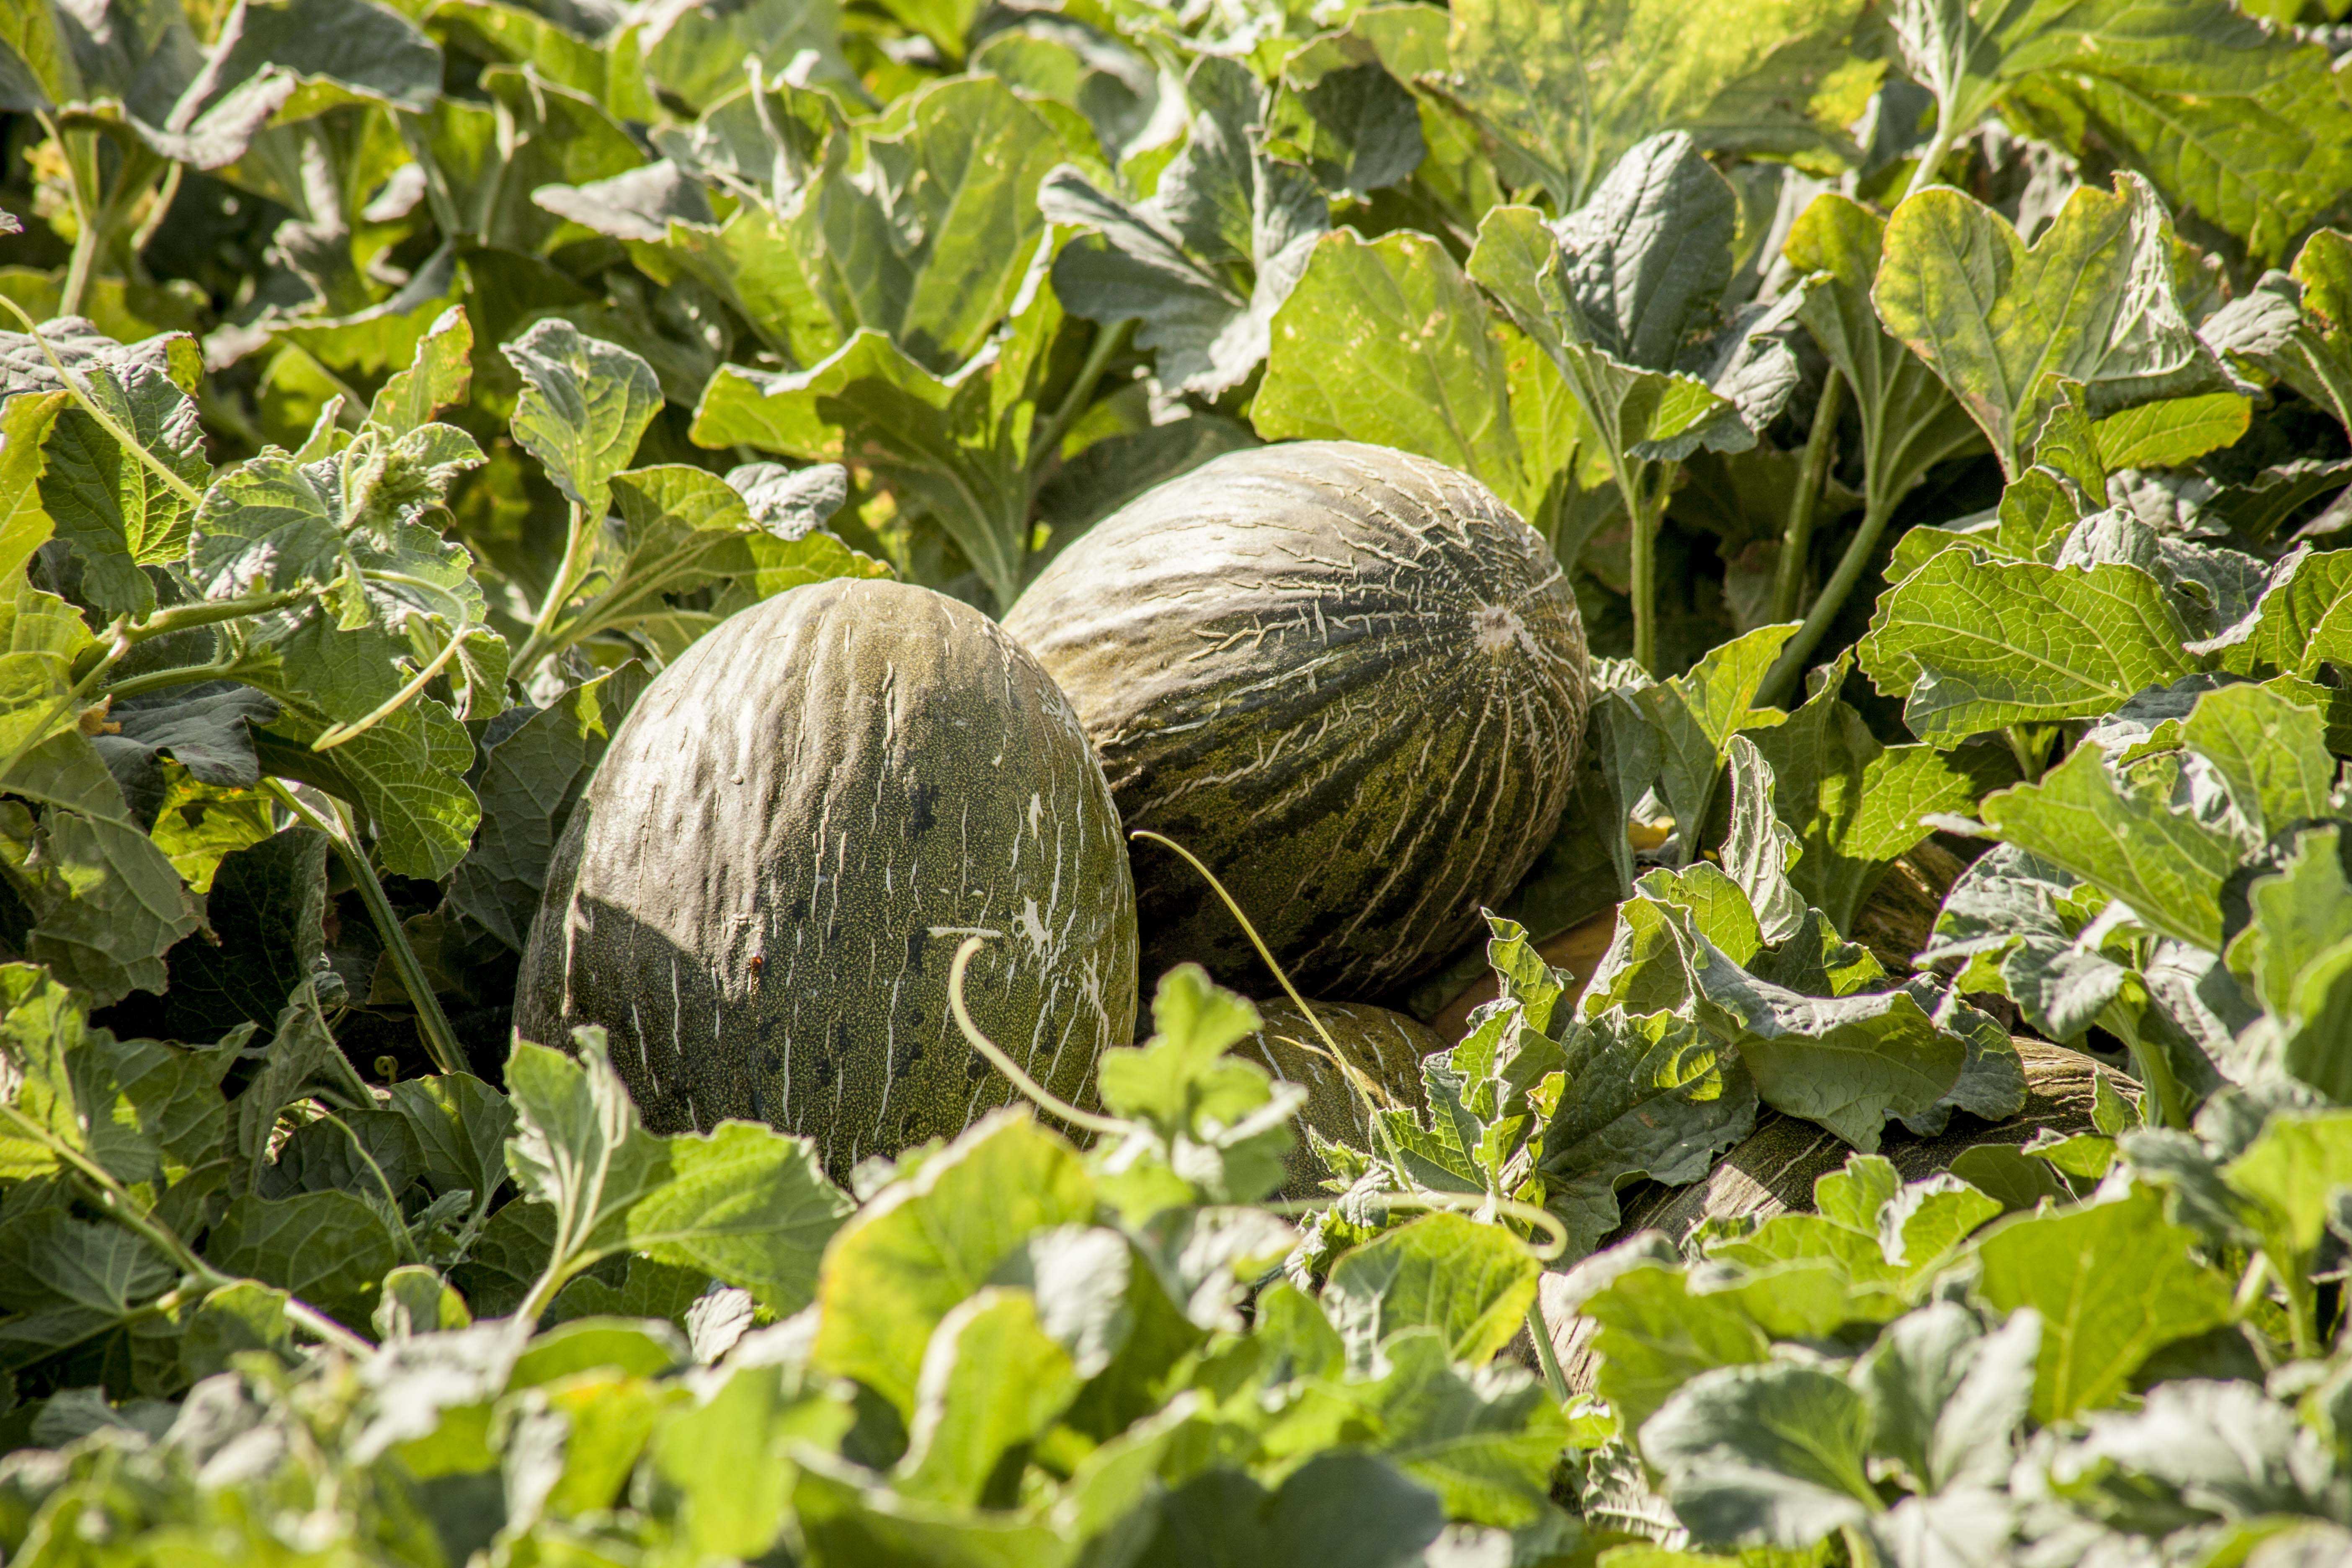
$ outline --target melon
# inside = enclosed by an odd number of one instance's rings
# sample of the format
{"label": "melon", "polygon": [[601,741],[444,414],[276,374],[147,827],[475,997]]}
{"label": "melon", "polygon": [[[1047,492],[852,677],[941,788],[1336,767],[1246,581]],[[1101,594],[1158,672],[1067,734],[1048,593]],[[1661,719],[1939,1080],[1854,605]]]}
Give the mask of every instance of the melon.
{"label": "melon", "polygon": [[993,933],[966,977],[974,1021],[1042,1083],[1067,1100],[1087,1097],[1099,1051],[1132,1041],[1137,990],[1133,893],[1118,813],[1074,709],[1035,660],[980,612],[926,588],[846,578],[796,588],[735,615],[691,647],[652,682],[620,728],[562,835],[520,972],[515,1025],[524,1038],[561,1042],[579,1024],[605,1029],[613,1062],[651,1128],[667,1132],[750,1117],[816,1140],[831,1170],[956,1131],[1007,1097],[1009,1086],[962,1038],[947,1006],[949,963],[966,932]]}
{"label": "melon", "polygon": [[[1420,1058],[1446,1047],[1433,1030],[1410,1016],[1373,1005],[1317,1001],[1310,1005],[1330,1039],[1329,1046],[1297,1005],[1286,999],[1257,1004],[1262,1022],[1258,1032],[1234,1047],[1234,1054],[1263,1068],[1276,1079],[1307,1087],[1308,1096],[1297,1112],[1297,1121],[1325,1138],[1369,1152],[1377,1152],[1365,1097],[1331,1059],[1331,1048],[1366,1076],[1398,1108],[1418,1110],[1425,1104]],[[1281,1195],[1296,1199],[1316,1196],[1331,1173],[1314,1152],[1302,1130],[1287,1158],[1288,1173]]]}
{"label": "melon", "polygon": [[[1094,740],[1125,824],[1165,835],[1200,858],[1231,890],[1301,990],[1371,1000],[1392,997],[1477,933],[1479,907],[1501,902],[1552,836],[1570,797],[1590,690],[1585,643],[1573,595],[1545,542],[1485,487],[1447,467],[1391,449],[1344,442],[1305,442],[1229,453],[1147,493],[1074,542],[1028,587],[1004,623],[1067,692]],[[1194,870],[1146,842],[1133,855],[1145,973],[1194,960],[1235,989],[1262,994],[1275,989],[1236,924]]]}

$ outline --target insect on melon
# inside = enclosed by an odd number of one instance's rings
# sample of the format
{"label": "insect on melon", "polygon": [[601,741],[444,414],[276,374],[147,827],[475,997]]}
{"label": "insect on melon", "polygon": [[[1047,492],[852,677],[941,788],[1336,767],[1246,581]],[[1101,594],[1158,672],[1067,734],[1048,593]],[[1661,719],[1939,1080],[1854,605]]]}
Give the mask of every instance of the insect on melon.
{"label": "insect on melon", "polygon": [[[1382,447],[1312,441],[1227,454],[1149,492],[1076,541],[1029,586],[1005,622],[1067,692],[1094,739],[1126,826],[1160,832],[1200,857],[1234,893],[1299,987],[1369,1000],[1394,994],[1474,934],[1481,905],[1501,903],[1553,834],[1570,795],[1588,700],[1587,650],[1573,595],[1544,540],[1475,480],[1442,465]],[[1227,984],[1264,994],[1271,984],[1238,928],[1193,870],[1146,843],[1134,859],[1146,973],[1196,960]]]}
{"label": "insect on melon", "polygon": [[581,1023],[606,1028],[614,1063],[651,1127],[667,1131],[749,1117],[815,1138],[836,1173],[864,1156],[956,1131],[1010,1089],[962,1039],[946,1005],[948,964],[965,932],[998,931],[971,967],[965,992],[976,1022],[1041,1082],[1067,1099],[1085,1096],[1099,1050],[1132,1040],[1137,985],[1132,885],[1116,808],[1072,707],[1035,660],[981,613],[932,591],[894,583],[845,579],[796,588],[738,614],[695,644],[650,685],[617,733],[562,839],[521,970],[516,1026],[526,1038],[559,1040]]}

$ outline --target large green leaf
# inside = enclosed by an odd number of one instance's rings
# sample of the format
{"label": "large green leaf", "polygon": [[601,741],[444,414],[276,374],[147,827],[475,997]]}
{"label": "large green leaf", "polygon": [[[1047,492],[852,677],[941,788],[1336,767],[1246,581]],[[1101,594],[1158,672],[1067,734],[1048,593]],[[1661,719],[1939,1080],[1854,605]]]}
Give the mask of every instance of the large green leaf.
{"label": "large green leaf", "polygon": [[626,1242],[629,1212],[638,1200],[659,1188],[668,1174],[668,1150],[662,1141],[644,1131],[635,1108],[605,1055],[602,1030],[584,1028],[575,1033],[578,1060],[556,1049],[517,1039],[508,1061],[506,1078],[518,1124],[506,1147],[508,1169],[527,1199],[553,1209],[555,1224],[551,1246],[552,1268],[562,1270],[616,1249]]}
{"label": "large green leaf", "polygon": [[1866,505],[1881,517],[1919,482],[1935,464],[1972,448],[1980,436],[1969,415],[1927,363],[1886,333],[1870,300],[1882,262],[1885,223],[1861,205],[1835,193],[1823,193],[1808,205],[1790,228],[1782,251],[1790,265],[1812,278],[1799,316],[1852,390],[1862,438]]}
{"label": "large green leaf", "polygon": [[999,321],[1014,310],[1048,225],[1038,203],[1039,183],[1067,153],[1053,126],[1005,84],[991,77],[936,82],[900,100],[860,135],[837,131],[825,146],[824,169],[796,211],[780,220],[785,252],[797,261],[806,302],[787,331],[793,358],[813,367],[866,331],[882,334],[923,372],[945,375],[977,353]]}
{"label": "large green leaf", "polygon": [[846,462],[873,469],[899,494],[905,506],[932,517],[973,564],[1003,610],[1019,595],[1030,539],[1032,422],[1060,309],[1050,289],[1039,288],[998,350],[951,377],[935,375],[879,331],[862,329],[829,358],[804,373],[775,374],[727,365],[713,378],[695,416],[692,439],[709,447],[740,445],[803,458]]}
{"label": "large green leaf", "polygon": [[2347,882],[2339,859],[2341,829],[2332,826],[2305,833],[2280,876],[2258,879],[2247,891],[2253,922],[2231,948],[2232,965],[2251,974],[2254,990],[2267,1012],[2278,1059],[2286,1071],[2340,1104],[2352,1099],[2352,882]]}
{"label": "large green leaf", "polygon": [[1208,55],[1197,62],[1186,79],[1186,95],[1195,108],[1186,146],[1162,173],[1155,195],[1132,204],[1098,189],[1075,168],[1055,169],[1040,194],[1041,206],[1052,222],[1091,231],[1066,246],[1054,264],[1054,286],[1072,312],[1108,325],[1131,317],[1139,321],[1136,342],[1155,352],[1163,381],[1213,398],[1242,382],[1268,353],[1269,325],[1306,268],[1328,222],[1327,199],[1307,169],[1265,154],[1255,132],[1265,115],[1265,93],[1246,69],[1234,61]]}
{"label": "large green leaf", "polygon": [[1325,236],[1273,323],[1265,375],[1249,407],[1253,425],[1267,439],[1350,439],[1409,450],[1461,469],[1484,482],[1540,531],[1557,538],[1562,507],[1573,493],[1608,483],[1607,455],[1599,450],[1554,362],[1490,307],[1438,241],[1407,230],[1367,243],[1344,228]]}
{"label": "large green leaf", "polygon": [[523,379],[524,390],[512,420],[516,440],[541,462],[556,487],[593,521],[603,518],[611,478],[630,464],[643,433],[662,405],[662,395],[649,365],[629,351],[583,335],[568,322],[549,319],[501,351]]}
{"label": "large green leaf", "polygon": [[1324,1307],[1348,1346],[1352,1366],[1369,1371],[1383,1341],[1407,1329],[1434,1328],[1444,1335],[1452,1358],[1476,1365],[1486,1363],[1516,1334],[1534,1300],[1538,1267],[1523,1244],[1505,1228],[1442,1211],[1413,1222],[1351,1251],[1334,1266],[1323,1293]]}
{"label": "large green leaf", "polygon": [[[1728,1292],[1691,1290],[1689,1275],[1680,1268],[1661,1267],[1654,1260],[1633,1260],[1581,1305],[1582,1314],[1599,1325],[1591,1343],[1601,1361],[1594,1385],[1625,1427],[1636,1432],[1681,1387],[1709,1369],[1766,1362],[1771,1341]],[[1639,1243],[1628,1243],[1593,1260],[1592,1268],[1615,1261]]]}
{"label": "large green leaf", "polygon": [[2130,1376],[2155,1349],[2227,1321],[2231,1314],[2231,1281],[2195,1259],[2193,1233],[2166,1221],[2162,1195],[2145,1190],[2125,1199],[2053,1214],[2017,1216],[1998,1226],[1980,1242],[1981,1271],[1977,1289],[1988,1305],[2004,1314],[2029,1306],[2040,1313],[2042,1327],[2033,1400],[2033,1415],[2046,1425],[2107,1404],[2125,1392]]}
{"label": "large green leaf", "polygon": [[966,1505],[979,1503],[1006,1449],[1035,1440],[1077,1394],[1082,1382],[1070,1355],[1040,1324],[1037,1300],[1026,1291],[988,1287],[953,1308],[940,1324],[926,1352],[906,1454],[897,1468],[898,1489],[907,1495]]}
{"label": "large green leaf", "polygon": [[2118,174],[2113,192],[2078,188],[2030,247],[2000,215],[1956,189],[1933,188],[1906,199],[1888,222],[1872,299],[1886,329],[1932,365],[1983,430],[2010,477],[2024,472],[2028,448],[2053,401],[2056,377],[2083,384],[2094,417],[2154,399],[2230,390],[2226,375],[2194,331],[2173,288],[2174,242],[2169,221],[2145,181]]}
{"label": "large green leaf", "polygon": [[1555,5],[1472,0],[1454,7],[1447,69],[1423,76],[1422,84],[1472,126],[1507,185],[1518,191],[1539,186],[1560,213],[1578,207],[1626,150],[1659,131],[1685,131],[1706,149],[1774,154],[1831,168],[1852,148],[1842,129],[1858,114],[1875,76],[1847,53],[1848,38],[1864,9],[1844,0],[1779,0],[1727,13],[1645,0],[1584,0]]}
{"label": "large green leaf", "polygon": [[815,1295],[818,1257],[852,1205],[824,1176],[811,1142],[752,1122],[726,1121],[709,1135],[687,1134],[669,1140],[667,1177],[630,1208],[626,1227],[631,1247],[654,1258],[749,1289],[762,1305],[781,1314],[798,1310]]}
{"label": "large green leaf", "polygon": [[1910,0],[1896,23],[1907,70],[1936,95],[1948,133],[1961,136],[1994,111],[2070,151],[2137,169],[2173,205],[2231,234],[2258,260],[2273,258],[2352,182],[2352,110],[2336,89],[2326,51],[2284,30],[2262,26],[2233,7],[2208,0]]}
{"label": "large green leaf", "polygon": [[2156,757],[2118,776],[2097,744],[2084,744],[2036,784],[2021,784],[1988,796],[1980,806],[1983,818],[2001,837],[2126,900],[2138,918],[2154,929],[2214,951],[2222,941],[2222,889],[2246,847],[2237,837],[2172,804],[2181,768],[2178,757]]}
{"label": "large green leaf", "polygon": [[2183,648],[2188,634],[2161,586],[2147,571],[2122,563],[2062,569],[2035,563],[1984,560],[1969,549],[1946,549],[1884,595],[1859,648],[1861,666],[1882,692],[1905,697],[1905,721],[1923,739],[1948,745],[1974,733],[2015,724],[2101,716],[2147,688],[2166,685],[2198,668]]}
{"label": "large green leaf", "polygon": [[1866,1402],[1842,1379],[1812,1367],[1776,1363],[1714,1369],[1692,1380],[1639,1429],[1643,1454],[1663,1475],[1666,1495],[1696,1540],[1713,1545],[1767,1544],[1789,1548],[1808,1547],[1843,1526],[1861,1523],[1880,1506],[1867,1467],[1873,1420]]}
{"label": "large green leaf", "polygon": [[646,30],[642,39],[646,72],[655,81],[690,105],[702,109],[741,89],[747,60],[764,62],[769,77],[781,77],[805,50],[815,57],[809,79],[846,83],[854,74],[841,56],[838,0],[722,0],[717,4],[667,7],[661,12],[662,25]]}
{"label": "large green leaf", "polygon": [[1001,1112],[982,1121],[866,1205],[841,1232],[828,1251],[818,1282],[819,1324],[814,1356],[818,1368],[863,1382],[911,1417],[926,1345],[950,1310],[979,1289],[1004,1258],[1031,1236],[1056,1226],[1086,1224],[1094,1217],[1094,1185],[1075,1151],[1018,1112]]}
{"label": "large green leaf", "polygon": [[1634,1017],[1612,1009],[1571,1030],[1566,1042],[1565,1084],[1559,1112],[1543,1132],[1539,1163],[1547,1183],[1546,1205],[1568,1226],[1571,1254],[1588,1251],[1620,1223],[1616,1191],[1638,1176],[1675,1185],[1701,1178],[1720,1152],[1745,1137],[1754,1125],[1757,1103],[1754,1083],[1738,1059],[1689,1021],[1666,1012]]}
{"label": "large green leaf", "polygon": [[[186,552],[194,507],[78,405],[59,410],[44,444],[39,504],[84,563],[83,590],[101,612],[142,616],[154,608],[154,587],[140,567],[176,563]],[[194,401],[164,374],[144,363],[88,365],[80,374],[90,396],[153,458],[192,487],[201,491],[211,471]]]}

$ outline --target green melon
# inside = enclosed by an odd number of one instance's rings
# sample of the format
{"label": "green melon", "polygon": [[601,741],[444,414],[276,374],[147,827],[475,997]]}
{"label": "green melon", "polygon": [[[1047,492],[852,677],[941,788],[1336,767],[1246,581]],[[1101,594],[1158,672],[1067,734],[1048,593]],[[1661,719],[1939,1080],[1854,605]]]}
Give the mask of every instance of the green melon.
{"label": "green melon", "polygon": [[[1234,1047],[1234,1054],[1259,1066],[1279,1079],[1305,1086],[1309,1091],[1297,1119],[1326,1138],[1370,1152],[1375,1146],[1365,1099],[1333,1061],[1321,1036],[1296,1005],[1286,999],[1257,1003],[1262,1021],[1260,1031]],[[1446,1047],[1432,1029],[1407,1016],[1369,1005],[1316,1001],[1310,1005],[1342,1058],[1367,1076],[1399,1108],[1419,1110],[1424,1103],[1420,1058]],[[1330,1173],[1301,1132],[1287,1158],[1288,1175],[1282,1195],[1297,1198],[1316,1196]]]}
{"label": "green melon", "polygon": [[948,963],[966,931],[997,932],[970,968],[965,994],[977,1023],[1044,1084],[1067,1099],[1086,1096],[1099,1050],[1132,1041],[1137,984],[1133,894],[1117,811],[1072,707],[1034,659],[980,612],[919,586],[847,579],[796,588],[738,614],[698,641],[653,681],[621,727],[562,837],[521,969],[515,1023],[524,1038],[562,1041],[573,1025],[603,1026],[614,1064],[651,1127],[667,1131],[750,1117],[816,1139],[833,1170],[959,1129],[1008,1096],[1008,1085],[962,1039],[946,1005]]}
{"label": "green melon", "polygon": [[[1573,595],[1544,541],[1486,489],[1449,468],[1390,448],[1314,441],[1230,453],[1146,494],[1076,541],[1026,590],[1004,623],[1067,691],[1095,742],[1126,826],[1162,833],[1201,858],[1232,890],[1302,991],[1370,998],[1392,996],[1475,934],[1479,907],[1501,902],[1552,836],[1570,797],[1588,700],[1587,651]],[[1195,960],[1230,985],[1262,994],[1274,988],[1236,926],[1195,873],[1161,849],[1139,844],[1134,860],[1146,974]]]}

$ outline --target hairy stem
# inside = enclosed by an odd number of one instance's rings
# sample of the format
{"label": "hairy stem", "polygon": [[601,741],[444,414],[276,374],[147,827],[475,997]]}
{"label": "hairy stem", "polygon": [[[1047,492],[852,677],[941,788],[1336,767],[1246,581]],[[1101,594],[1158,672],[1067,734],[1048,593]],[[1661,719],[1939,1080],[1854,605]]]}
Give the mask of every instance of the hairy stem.
{"label": "hairy stem", "polygon": [[466,1058],[409,940],[359,838],[347,807],[339,800],[330,800],[332,819],[321,816],[277,780],[268,782],[272,793],[302,821],[327,836],[350,870],[415,1007],[427,1052],[440,1071],[454,1074],[467,1071]]}
{"label": "hairy stem", "polygon": [[1756,700],[1758,707],[1780,706],[1798,689],[1804,670],[1863,574],[1894,510],[1893,502],[1873,500],[1857,530],[1799,628],[1782,648],[1779,658],[1760,685]]}
{"label": "hairy stem", "polygon": [[554,633],[563,611],[587,573],[586,552],[591,546],[593,531],[602,520],[589,520],[584,506],[572,503],[566,545],[554,579],[522,647],[516,651],[509,668],[510,679],[526,681],[539,661],[559,650]]}
{"label": "hairy stem", "polygon": [[1548,1386],[1555,1401],[1564,1404],[1570,1397],[1570,1392],[1550,1334],[1549,1326],[1539,1306],[1530,1306],[1527,1315],[1528,1328],[1535,1347],[1539,1365]]}
{"label": "hairy stem", "polygon": [[1648,484],[1640,476],[1622,486],[1629,510],[1630,591],[1633,623],[1633,661],[1653,677],[1658,677],[1656,617],[1657,579],[1656,544],[1665,502],[1671,489],[1671,464],[1647,466]]}
{"label": "hairy stem", "polygon": [[1843,374],[1832,367],[1828,374],[1813,418],[1790,506],[1776,572],[1769,617],[1772,622],[1784,622],[1795,616],[1801,605],[1807,561],[1819,503],[1835,447],[1835,434],[1846,387]]}
{"label": "hairy stem", "polygon": [[1089,403],[1112,358],[1125,346],[1133,323],[1130,319],[1096,326],[1087,358],[1062,402],[1033,437],[1029,447],[1033,468],[1053,458],[1063,437]]}

